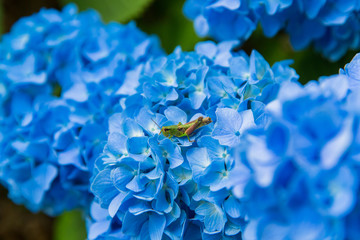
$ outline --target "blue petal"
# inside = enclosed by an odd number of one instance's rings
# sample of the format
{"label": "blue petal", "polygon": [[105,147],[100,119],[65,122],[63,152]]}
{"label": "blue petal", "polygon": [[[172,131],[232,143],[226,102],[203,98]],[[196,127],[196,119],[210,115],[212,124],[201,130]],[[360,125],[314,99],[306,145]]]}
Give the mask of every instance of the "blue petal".
{"label": "blue petal", "polygon": [[131,236],[138,236],[140,233],[142,225],[148,220],[147,214],[141,214],[136,216],[130,213],[131,212],[126,212],[124,217],[123,220],[122,230],[124,234]]}
{"label": "blue petal", "polygon": [[99,236],[104,233],[108,231],[110,227],[111,221],[109,220],[104,220],[106,221],[101,221],[92,223],[88,229],[88,237],[90,240],[94,239],[98,239]]}
{"label": "blue petal", "polygon": [[35,168],[35,169],[33,173],[34,180],[38,185],[42,187],[42,189],[47,190],[49,189],[53,181],[58,174],[58,169],[54,166],[50,164],[44,163]]}
{"label": "blue petal", "polygon": [[264,78],[274,79],[273,78],[273,74],[271,69],[268,63],[263,57],[261,54],[260,54],[255,50],[253,50],[250,57],[250,78],[249,82],[252,84],[256,83]]}
{"label": "blue petal", "polygon": [[117,132],[122,132],[122,124],[124,120],[123,116],[120,113],[116,113],[111,116],[110,115],[109,122],[109,131],[110,133]]}
{"label": "blue petal", "polygon": [[67,148],[74,140],[74,137],[72,133],[69,129],[62,128],[54,134],[54,142],[53,144],[54,148],[61,150],[63,150]]}
{"label": "blue petal", "polygon": [[161,240],[163,235],[163,233],[165,228],[166,220],[165,216],[154,213],[151,213],[149,217],[149,232],[151,240]]}
{"label": "blue petal", "polygon": [[195,213],[206,217],[204,219],[205,231],[208,233],[216,233],[222,231],[224,227],[227,220],[225,215],[221,208],[214,204],[207,202],[203,202],[195,209]]}
{"label": "blue petal", "polygon": [[164,68],[163,71],[155,73],[153,77],[157,83],[160,83],[161,85],[168,86],[176,87],[178,86],[176,72],[176,64],[174,60],[169,60],[165,66],[165,70]]}
{"label": "blue petal", "polygon": [[243,120],[238,112],[232,109],[226,108],[220,108],[216,110],[216,113],[217,119],[212,136],[216,139],[218,139],[221,144],[224,145],[234,145],[238,142],[236,138],[238,138],[241,134],[237,132],[240,130],[242,123]]}
{"label": "blue petal", "polygon": [[349,83],[348,78],[344,75],[335,75],[327,77],[322,77],[319,79],[321,88],[326,92],[324,93],[330,96],[336,96],[337,99],[340,100],[344,99],[348,93],[349,89]]}
{"label": "blue petal", "polygon": [[326,2],[326,0],[306,0],[308,1],[303,1],[304,7],[305,12],[308,17],[308,18],[312,19],[316,17],[321,9],[324,5]]}
{"label": "blue petal", "polygon": [[91,190],[98,199],[100,200],[101,206],[106,207],[108,207],[111,202],[119,193],[119,192],[114,186],[113,181],[110,176],[111,174],[111,169],[105,169],[100,172],[96,176],[92,183],[91,188]]}
{"label": "blue petal", "polygon": [[191,148],[186,153],[187,160],[188,160],[192,170],[194,180],[197,181],[204,174],[204,170],[211,164],[211,161],[208,155],[206,148]]}
{"label": "blue petal", "polygon": [[148,137],[142,136],[144,137],[133,137],[128,139],[129,153],[134,154],[144,154],[148,149]]}
{"label": "blue petal", "polygon": [[129,138],[136,137],[140,137],[144,136],[144,133],[142,128],[133,120],[129,118],[127,118],[123,123],[123,129],[122,129],[125,136],[126,136]]}
{"label": "blue petal", "polygon": [[160,145],[163,149],[163,156],[165,151],[167,154],[166,158],[169,160],[170,164],[170,168],[175,168],[179,166],[183,163],[184,160],[182,155],[181,152],[181,148],[176,144],[169,139],[163,139],[165,140],[161,141],[161,145]]}
{"label": "blue petal", "polygon": [[166,196],[167,193],[165,189],[162,189],[157,193],[156,198],[155,207],[154,209],[160,212],[164,212],[167,213],[171,211],[171,202],[169,202]]}
{"label": "blue petal", "polygon": [[141,230],[140,235],[137,239],[146,240],[151,240],[149,232],[149,222],[147,222],[149,221],[145,222],[142,226]]}
{"label": "blue petal", "polygon": [[230,10],[234,10],[240,7],[240,2],[241,4],[240,0],[219,0],[214,3],[208,6],[211,7],[215,8],[219,7],[223,7],[226,8]]}
{"label": "blue petal", "polygon": [[143,85],[143,91],[146,97],[147,98],[153,102],[160,102],[160,101],[168,98],[169,94],[171,95],[173,87],[167,87],[159,84],[155,84],[147,82],[146,81]]}
{"label": "blue petal", "polygon": [[200,108],[206,97],[206,96],[204,92],[194,91],[196,92],[193,92],[189,94],[189,98],[191,102],[193,109],[195,109],[195,110]]}
{"label": "blue petal", "polygon": [[250,128],[255,126],[253,115],[250,109],[239,113],[235,110],[227,108],[219,108],[216,110],[217,120],[212,135],[215,139],[219,140],[220,144],[228,146],[234,146],[240,143],[240,137],[243,133],[245,131]]}
{"label": "blue petal", "polygon": [[110,174],[112,174],[110,176],[112,180],[115,187],[120,191],[126,191],[126,185],[133,179],[134,175],[134,169],[133,169],[125,163],[113,169],[112,170]]}
{"label": "blue petal", "polygon": [[130,190],[135,192],[139,192],[144,190],[145,188],[145,184],[144,180],[143,180],[139,177],[141,176],[135,175],[133,179],[128,183],[127,183],[126,187]]}
{"label": "blue petal", "polygon": [[93,201],[91,204],[90,209],[90,214],[93,220],[99,221],[103,220],[107,218],[107,210],[101,207],[97,202]]}
{"label": "blue petal", "polygon": [[249,79],[250,75],[249,65],[248,60],[241,56],[238,57],[235,57],[230,59],[230,69],[231,75],[235,77],[239,77],[240,79],[245,80]]}
{"label": "blue petal", "polygon": [[210,136],[203,136],[197,140],[199,147],[206,147],[208,153],[211,158],[225,158],[224,154],[227,155],[227,154],[225,151],[224,147],[222,147],[219,143],[219,141],[215,139]]}
{"label": "blue petal", "polygon": [[137,216],[141,214],[146,213],[153,210],[152,209],[151,202],[147,201],[145,201],[134,199],[129,199],[131,206],[128,207],[128,211],[133,214]]}
{"label": "blue petal", "polygon": [[359,70],[360,66],[360,55],[359,53],[354,56],[354,57],[351,61],[351,62],[346,65],[345,68],[345,72],[346,74],[349,78],[349,83],[351,87],[356,87],[360,86],[360,74],[358,70]]}
{"label": "blue petal", "polygon": [[185,124],[187,121],[187,116],[185,112],[179,108],[174,106],[169,106],[164,112],[165,115],[168,120],[176,124],[180,122],[180,123]]}
{"label": "blue petal", "polygon": [[138,124],[142,127],[149,133],[152,135],[157,134],[160,132],[161,128],[160,126],[162,126],[165,122],[166,120],[164,116],[160,114],[153,114],[152,112],[145,108],[141,108],[141,109],[138,115],[136,116],[136,120]]}
{"label": "blue petal", "polygon": [[117,132],[113,132],[112,134],[111,132],[108,138],[107,149],[109,151],[117,157],[127,154],[127,137]]}
{"label": "blue petal", "polygon": [[286,152],[288,146],[290,135],[289,131],[283,124],[279,123],[273,123],[268,127],[267,132],[267,145],[273,152],[279,156],[280,156]]}
{"label": "blue petal", "polygon": [[353,135],[352,128],[353,124],[351,119],[346,119],[343,124],[343,126],[339,133],[333,138],[328,141],[325,145],[321,151],[320,156],[321,160],[321,164],[325,169],[329,169],[334,167],[338,164],[342,157],[348,150],[353,140]]}
{"label": "blue petal", "polygon": [[205,17],[204,19],[204,16],[200,15],[194,20],[194,24],[196,32],[200,37],[205,37],[208,33],[210,28]]}
{"label": "blue petal", "polygon": [[140,84],[139,81],[140,76],[143,69],[143,66],[141,65],[137,66],[132,70],[129,70],[126,74],[124,81],[120,88],[116,91],[116,94],[121,95],[131,95],[129,96],[136,94],[137,92],[136,90]]}
{"label": "blue petal", "polygon": [[210,59],[213,59],[215,56],[217,52],[217,48],[215,43],[211,41],[205,41],[203,42],[197,43],[195,46],[195,50],[198,54],[206,56]]}
{"label": "blue petal", "polygon": [[70,146],[69,148],[64,151],[59,153],[58,156],[58,162],[63,165],[73,165],[82,170],[87,170],[87,167],[81,156],[81,150],[79,146]]}
{"label": "blue petal", "polygon": [[203,175],[200,180],[200,185],[206,186],[210,186],[210,188],[212,191],[216,191],[220,189],[216,189],[217,186],[223,178],[223,172],[225,172],[225,170],[224,165],[225,165],[223,160],[219,160],[217,161],[212,161],[212,163],[203,171]]}
{"label": "blue petal", "polygon": [[240,203],[234,196],[230,196],[229,198],[224,201],[224,209],[229,216],[233,218],[239,218],[241,215],[241,209],[242,207]]}
{"label": "blue petal", "polygon": [[62,94],[65,99],[69,99],[80,102],[84,102],[88,100],[89,96],[89,94],[87,90],[86,85],[81,83],[76,83],[78,84],[74,84],[70,89],[68,89],[62,93],[64,94]]}

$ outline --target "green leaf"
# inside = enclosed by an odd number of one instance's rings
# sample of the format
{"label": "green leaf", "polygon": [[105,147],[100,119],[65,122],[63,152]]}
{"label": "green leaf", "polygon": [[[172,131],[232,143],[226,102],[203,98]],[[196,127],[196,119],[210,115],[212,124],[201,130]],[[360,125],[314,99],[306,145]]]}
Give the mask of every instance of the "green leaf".
{"label": "green leaf", "polygon": [[123,23],[129,21],[137,16],[150,4],[152,0],[60,0],[61,4],[65,5],[71,2],[77,4],[80,10],[85,10],[91,8],[95,9],[100,12],[102,17],[105,22],[114,21],[122,22]]}
{"label": "green leaf", "polygon": [[74,211],[67,212],[56,218],[55,223],[54,236],[54,240],[79,240],[86,239],[86,231],[84,219],[83,219],[81,211],[74,210]]}

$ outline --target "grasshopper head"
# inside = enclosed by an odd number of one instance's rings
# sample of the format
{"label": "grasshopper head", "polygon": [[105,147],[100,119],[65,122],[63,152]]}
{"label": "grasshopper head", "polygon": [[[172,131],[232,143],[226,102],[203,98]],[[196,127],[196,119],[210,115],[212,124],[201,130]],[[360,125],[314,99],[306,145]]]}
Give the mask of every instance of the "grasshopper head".
{"label": "grasshopper head", "polygon": [[204,117],[206,118],[200,117],[198,119],[199,122],[198,127],[200,127],[210,124],[212,121],[210,117]]}
{"label": "grasshopper head", "polygon": [[205,125],[210,124],[212,121],[210,117],[205,117],[202,121]]}

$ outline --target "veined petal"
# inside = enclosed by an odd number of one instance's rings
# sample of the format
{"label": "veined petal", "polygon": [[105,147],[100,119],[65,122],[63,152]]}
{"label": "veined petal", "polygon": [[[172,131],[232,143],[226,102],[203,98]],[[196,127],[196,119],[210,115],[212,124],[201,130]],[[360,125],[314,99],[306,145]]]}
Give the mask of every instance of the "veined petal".
{"label": "veined petal", "polygon": [[158,213],[151,213],[149,216],[149,232],[151,240],[161,240],[165,228],[166,220],[165,216],[157,214]]}

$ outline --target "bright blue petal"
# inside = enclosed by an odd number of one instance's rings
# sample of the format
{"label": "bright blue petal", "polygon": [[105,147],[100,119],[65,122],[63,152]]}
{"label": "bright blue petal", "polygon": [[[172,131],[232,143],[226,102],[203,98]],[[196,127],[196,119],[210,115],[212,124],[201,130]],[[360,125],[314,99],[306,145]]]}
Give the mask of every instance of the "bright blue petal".
{"label": "bright blue petal", "polygon": [[241,215],[242,207],[240,203],[234,196],[230,196],[229,198],[224,201],[224,209],[228,215],[232,217],[233,218],[239,218]]}
{"label": "bright blue petal", "polygon": [[122,230],[126,235],[133,236],[138,236],[140,233],[142,225],[146,222],[148,218],[146,214],[141,214],[136,216],[128,212],[126,212],[124,217],[123,220]]}
{"label": "bright blue petal", "polygon": [[142,136],[144,137],[133,137],[128,139],[129,153],[134,154],[144,154],[148,149],[148,137]]}
{"label": "bright blue petal", "polygon": [[164,216],[154,213],[149,215],[149,232],[151,240],[161,240],[165,228],[166,220]]}

